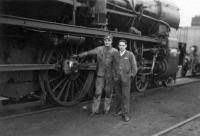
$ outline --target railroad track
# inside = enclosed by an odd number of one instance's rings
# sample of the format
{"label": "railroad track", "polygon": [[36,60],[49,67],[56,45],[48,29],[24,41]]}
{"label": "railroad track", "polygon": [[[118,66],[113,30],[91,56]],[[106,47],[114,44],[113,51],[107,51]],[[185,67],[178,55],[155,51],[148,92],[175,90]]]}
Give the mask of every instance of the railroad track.
{"label": "railroad track", "polygon": [[200,113],[197,114],[191,117],[176,124],[172,126],[170,126],[170,127],[163,130],[159,132],[152,135],[153,136],[163,136],[170,133],[171,132],[180,128],[183,127],[183,126],[188,124],[191,123],[191,122],[196,120],[200,118]]}
{"label": "railroad track", "polygon": [[[3,120],[5,120],[15,118],[26,116],[33,115],[33,114],[37,114],[45,112],[48,112],[56,110],[61,110],[63,107],[52,105],[44,105],[43,107],[42,105],[40,109],[39,109],[26,112],[21,113],[17,113],[9,115],[7,115],[0,117],[0,121]],[[185,78],[179,78],[178,80],[186,79],[185,80],[184,82],[179,82],[170,86],[171,87],[177,87],[193,83],[198,82],[200,82],[200,79],[197,79],[191,80],[189,76],[188,78],[187,76],[188,80]],[[161,88],[164,88],[162,87],[157,87],[159,88],[148,89],[146,92],[142,93],[135,92],[131,93],[131,96],[138,97],[143,95],[147,95],[150,91],[151,92],[155,91]],[[83,106],[88,105],[93,102],[91,101],[93,100],[88,100],[90,101],[85,101],[78,104],[78,106]],[[191,81],[188,81],[189,80]],[[185,82],[186,81],[188,82]]]}
{"label": "railroad track", "polygon": [[55,110],[61,107],[53,106],[52,106],[44,109],[33,111],[22,113],[12,115],[1,117],[0,116],[0,121],[14,118],[27,116],[30,115],[37,114],[50,111]]}

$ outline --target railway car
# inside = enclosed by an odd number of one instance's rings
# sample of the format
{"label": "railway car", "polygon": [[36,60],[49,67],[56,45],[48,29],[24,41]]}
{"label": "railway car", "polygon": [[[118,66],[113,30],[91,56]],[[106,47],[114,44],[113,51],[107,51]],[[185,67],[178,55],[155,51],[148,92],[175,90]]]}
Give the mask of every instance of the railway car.
{"label": "railway car", "polygon": [[115,47],[118,40],[122,38],[128,40],[128,50],[132,51],[136,56],[138,67],[138,72],[132,83],[134,90],[141,92],[145,91],[149,85],[154,86],[160,84],[160,82],[167,84],[175,76],[178,69],[178,60],[179,56],[178,47],[178,41],[169,37],[170,28],[178,29],[180,19],[179,10],[175,4],[171,2],[162,0],[47,0],[49,1],[16,0],[12,1],[8,0],[2,0],[0,12],[0,39],[0,95],[19,100],[24,97],[31,94],[35,95],[40,94],[41,99],[47,99],[59,105],[68,106],[78,103],[87,94],[93,91],[96,68],[96,61],[95,56],[91,56],[82,58],[73,58],[72,55],[94,48],[103,44],[102,40],[103,36],[109,33],[114,36],[113,45]]}

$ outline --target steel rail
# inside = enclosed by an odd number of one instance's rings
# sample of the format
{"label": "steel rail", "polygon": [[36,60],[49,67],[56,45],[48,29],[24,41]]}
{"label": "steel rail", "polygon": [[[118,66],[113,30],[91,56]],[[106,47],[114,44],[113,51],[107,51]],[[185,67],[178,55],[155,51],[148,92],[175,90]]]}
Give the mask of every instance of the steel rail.
{"label": "steel rail", "polygon": [[187,123],[188,123],[200,117],[200,113],[197,114],[183,121],[168,128],[157,133],[152,135],[153,136],[160,136],[170,132],[171,131],[184,125]]}
{"label": "steel rail", "polygon": [[25,27],[38,29],[41,30],[58,32],[63,32],[64,34],[68,33],[73,34],[93,36],[93,37],[97,36],[101,36],[102,37],[107,34],[110,33],[115,37],[121,38],[125,38],[135,40],[149,42],[157,43],[161,43],[162,41],[159,39],[146,36],[142,36],[134,34],[122,32],[110,31],[102,29],[93,28],[78,26],[66,24],[52,22],[39,20],[27,18],[20,17],[2,14],[0,14],[0,24],[13,25]]}
{"label": "steel rail", "polygon": [[22,113],[11,115],[10,116],[0,117],[0,121],[6,120],[9,119],[17,118],[31,115],[36,114],[37,114],[50,111],[57,110],[59,110],[57,109],[62,107],[53,106],[51,107],[50,107],[40,110],[28,112]]}

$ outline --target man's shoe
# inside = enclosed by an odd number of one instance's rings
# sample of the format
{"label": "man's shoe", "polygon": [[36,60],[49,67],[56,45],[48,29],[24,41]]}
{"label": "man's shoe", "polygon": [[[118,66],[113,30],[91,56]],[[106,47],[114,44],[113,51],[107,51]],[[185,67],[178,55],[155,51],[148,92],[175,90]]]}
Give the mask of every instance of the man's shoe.
{"label": "man's shoe", "polygon": [[92,117],[99,114],[98,112],[93,112],[89,115]]}
{"label": "man's shoe", "polygon": [[122,115],[122,111],[120,110],[116,112],[115,112],[114,116],[121,116]]}
{"label": "man's shoe", "polygon": [[124,115],[123,118],[124,121],[127,122],[130,120],[130,117],[126,115]]}
{"label": "man's shoe", "polygon": [[106,115],[109,114],[109,110],[104,110],[103,113],[104,114]]}

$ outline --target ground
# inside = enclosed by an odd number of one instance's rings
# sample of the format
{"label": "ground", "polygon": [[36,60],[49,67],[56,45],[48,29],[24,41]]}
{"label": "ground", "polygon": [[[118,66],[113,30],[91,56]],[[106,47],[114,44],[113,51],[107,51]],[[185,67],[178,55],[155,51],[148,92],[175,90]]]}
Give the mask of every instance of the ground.
{"label": "ground", "polygon": [[197,119],[192,121],[180,127],[173,130],[168,133],[167,133],[164,135],[162,136],[199,136],[200,134],[200,118]]}
{"label": "ground", "polygon": [[[169,127],[200,112],[199,106],[200,102],[200,82],[182,86],[167,88],[163,88],[157,89],[136,97],[134,96],[131,97],[131,120],[128,122],[123,122],[121,117],[117,117],[113,116],[114,110],[114,103],[113,101],[111,113],[108,115],[99,115],[95,117],[89,117],[90,108],[90,104],[81,104],[75,107],[70,107],[66,108],[62,107],[58,107],[57,110],[31,115],[13,119],[3,120],[0,123],[0,136],[67,136],[131,136],[149,136],[160,131]],[[200,123],[196,122],[199,126]]]}

